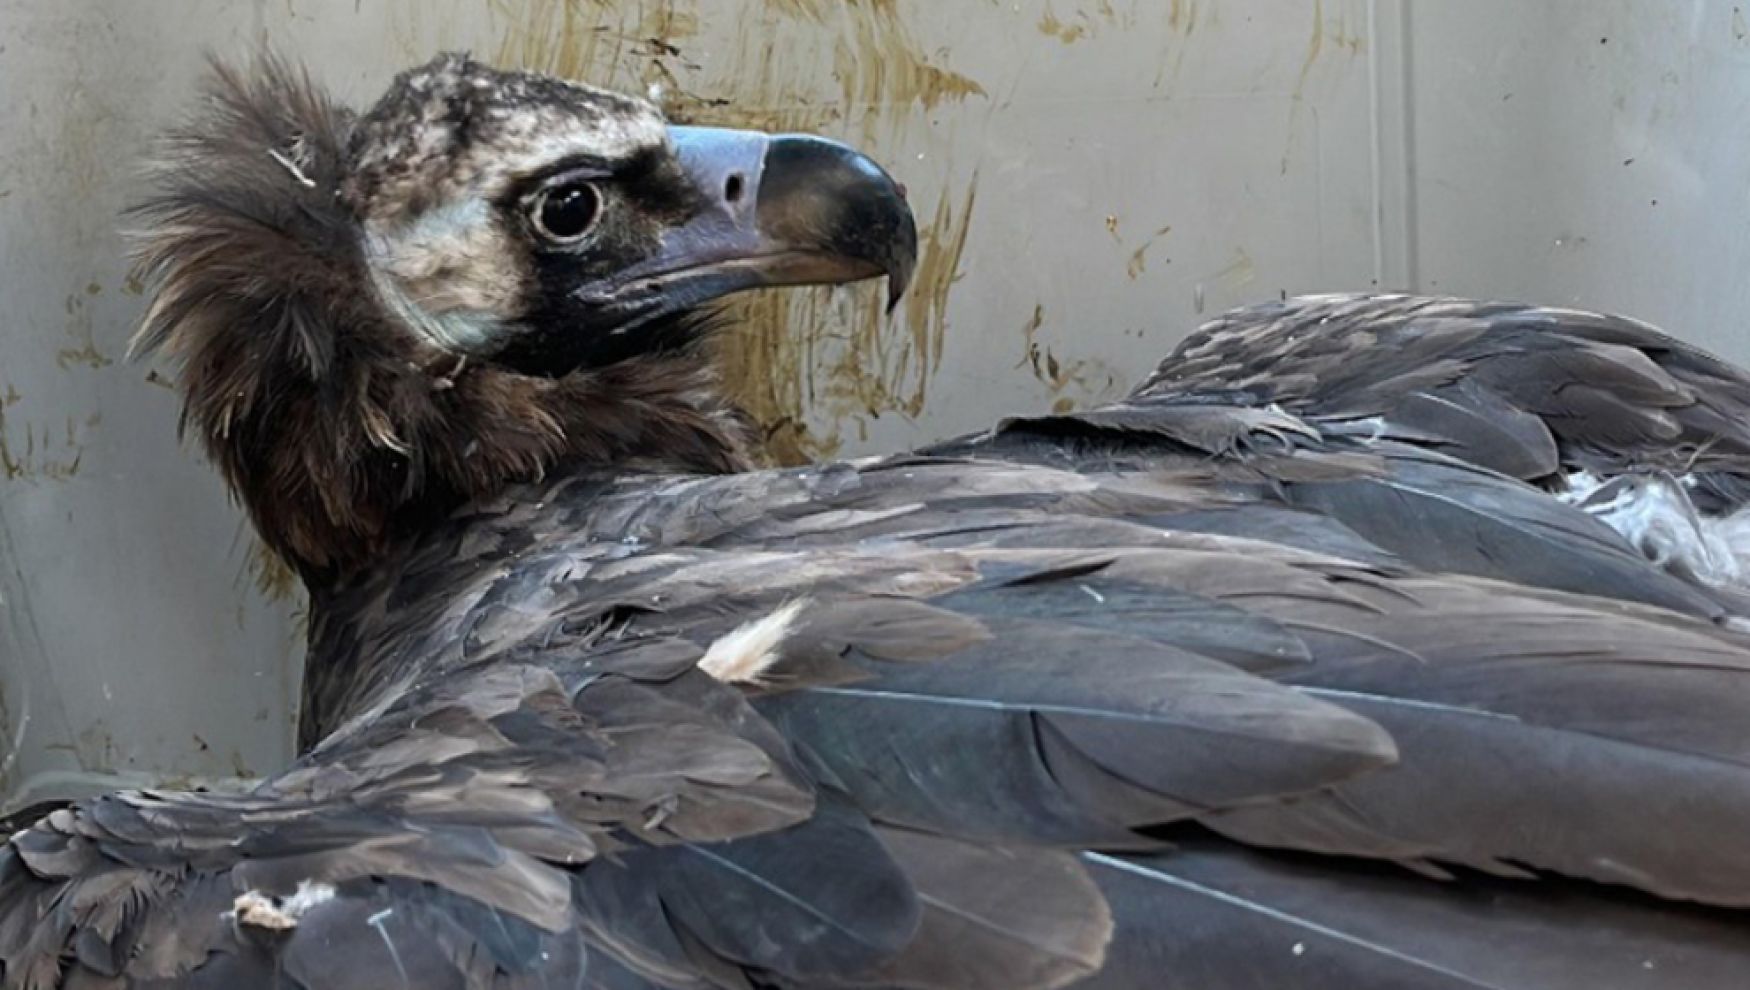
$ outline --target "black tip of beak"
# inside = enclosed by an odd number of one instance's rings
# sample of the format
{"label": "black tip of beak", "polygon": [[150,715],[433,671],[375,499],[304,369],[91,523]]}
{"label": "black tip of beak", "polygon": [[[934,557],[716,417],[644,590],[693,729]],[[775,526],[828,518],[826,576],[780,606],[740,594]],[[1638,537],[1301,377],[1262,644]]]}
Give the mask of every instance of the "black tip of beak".
{"label": "black tip of beak", "polygon": [[909,285],[917,257],[917,229],[902,186],[870,158],[841,143],[807,135],[768,135],[755,132],[674,126],[670,133],[683,168],[706,200],[703,212],[674,238],[681,257],[703,262],[734,261],[745,276],[745,286],[847,282],[887,275],[890,310]]}
{"label": "black tip of beak", "polygon": [[785,135],[774,138],[767,151],[758,207],[760,229],[776,241],[800,245],[816,244],[833,254],[871,265],[888,277],[890,311],[908,288],[917,260],[918,234],[904,188],[873,160],[844,144],[811,136]]}

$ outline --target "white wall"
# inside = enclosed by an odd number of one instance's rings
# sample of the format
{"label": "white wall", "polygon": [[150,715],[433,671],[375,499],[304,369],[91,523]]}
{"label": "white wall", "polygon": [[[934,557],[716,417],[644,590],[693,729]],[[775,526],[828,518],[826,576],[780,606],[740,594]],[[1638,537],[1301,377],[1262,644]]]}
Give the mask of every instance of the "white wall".
{"label": "white wall", "polygon": [[869,289],[755,299],[730,355],[735,384],[790,457],[889,449],[980,426],[1005,412],[1093,402],[1121,393],[1205,313],[1279,293],[1385,285],[1623,308],[1736,358],[1750,360],[1739,269],[1750,256],[1750,127],[1750,31],[1729,2],[1454,0],[304,0],[0,1],[0,441],[0,745],[18,744],[0,766],[0,793],[60,789],[73,776],[149,773],[204,778],[269,770],[287,757],[298,633],[296,596],[256,588],[249,538],[208,470],[174,440],[175,397],[120,357],[141,299],[128,284],[114,231],[145,137],[173,119],[188,96],[203,47],[234,55],[263,32],[352,99],[367,100],[395,69],[445,46],[640,91],[657,82],[677,116],[845,136],[886,160],[910,187],[927,236],[917,293],[892,322],[872,320]]}
{"label": "white wall", "polygon": [[1429,291],[1509,296],[1622,311],[1648,319],[1736,361],[1750,358],[1750,83],[1750,5],[1696,0],[1569,0],[1527,3],[1516,0],[1413,3],[1408,41],[1414,112],[1408,164],[1413,177],[1416,285]]}
{"label": "white wall", "polygon": [[0,2],[0,385],[0,696],[7,753],[0,788],[58,789],[63,776],[161,770],[172,775],[219,775],[272,768],[286,753],[295,641],[290,600],[265,600],[246,577],[247,537],[211,476],[175,441],[175,396],[145,381],[147,368],[123,364],[125,341],[142,300],[129,289],[115,231],[142,141],[185,98],[197,70],[191,55],[200,43],[234,44],[251,33],[256,14],[248,6],[225,2],[59,3]]}

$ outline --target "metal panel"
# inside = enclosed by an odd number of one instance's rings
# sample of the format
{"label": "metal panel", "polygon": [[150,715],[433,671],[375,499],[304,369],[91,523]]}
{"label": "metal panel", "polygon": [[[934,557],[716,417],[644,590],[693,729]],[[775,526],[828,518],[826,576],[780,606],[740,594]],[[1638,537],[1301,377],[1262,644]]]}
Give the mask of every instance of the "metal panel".
{"label": "metal panel", "polygon": [[1750,16],[1743,4],[1697,0],[1685,3],[1626,0],[1487,1],[1413,4],[1407,36],[1413,87],[1413,135],[1407,165],[1414,176],[1418,285],[1431,291],[1505,296],[1624,312],[1651,320],[1734,361],[1750,362],[1750,278],[1750,127]]}
{"label": "metal panel", "polygon": [[271,769],[285,758],[296,639],[290,594],[263,597],[248,578],[249,541],[212,475],[176,444],[174,395],[146,380],[148,369],[123,362],[126,336],[141,307],[138,287],[129,283],[115,231],[145,137],[185,100],[197,72],[196,44],[234,44],[254,31],[255,10],[219,0],[157,4],[0,3],[0,273],[0,521],[0,728],[7,745],[0,787],[21,798],[116,776],[217,776]]}
{"label": "metal panel", "polygon": [[731,382],[786,460],[890,449],[979,427],[1006,412],[1083,405],[1122,393],[1204,314],[1279,293],[1386,285],[1586,303],[1638,312],[1741,359],[1750,355],[1737,323],[1745,311],[1746,209],[1750,32],[1731,3],[1294,0],[540,0],[155,0],[150,4],[0,0],[0,299],[0,550],[0,791],[15,798],[139,774],[207,778],[266,771],[288,758],[300,630],[297,598],[263,561],[210,472],[174,441],[175,399],[151,369],[121,361],[140,303],[113,232],[146,137],[171,121],[189,97],[203,47],[235,56],[264,33],[353,100],[369,99],[395,69],[445,47],[656,95],[677,118],[827,132],[870,148],[910,186],[926,235],[917,293],[890,320],[878,317],[868,288],[758,297],[743,305],[748,325],[726,348]]}

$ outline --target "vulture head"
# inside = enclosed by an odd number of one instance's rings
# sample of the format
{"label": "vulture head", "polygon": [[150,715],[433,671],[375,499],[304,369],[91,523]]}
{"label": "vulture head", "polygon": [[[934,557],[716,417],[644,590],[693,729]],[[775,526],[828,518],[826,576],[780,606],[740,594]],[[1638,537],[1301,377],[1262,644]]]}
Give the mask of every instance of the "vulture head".
{"label": "vulture head", "polygon": [[461,55],[444,55],[398,76],[374,107],[358,115],[338,105],[288,63],[268,55],[246,70],[218,66],[199,112],[169,139],[154,171],[155,195],[137,208],[139,259],[154,291],[134,352],[166,351],[178,361],[184,417],[279,551],[309,577],[356,566],[403,524],[567,465],[705,471],[739,470],[749,462],[741,417],[720,398],[698,346],[722,297],[751,288],[889,278],[890,304],[904,289],[916,256],[916,230],[901,187],[871,160],[845,146],[815,137],[671,126],[649,102],[536,74],[498,70]]}

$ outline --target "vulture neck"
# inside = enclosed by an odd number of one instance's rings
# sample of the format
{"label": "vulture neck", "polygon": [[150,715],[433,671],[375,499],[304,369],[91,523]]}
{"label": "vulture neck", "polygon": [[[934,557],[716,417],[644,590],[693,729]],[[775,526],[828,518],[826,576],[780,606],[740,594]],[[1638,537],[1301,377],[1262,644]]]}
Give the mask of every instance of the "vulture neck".
{"label": "vulture neck", "polygon": [[[350,581],[461,509],[502,496],[518,486],[574,474],[729,473],[754,467],[744,416],[719,396],[716,375],[701,356],[683,353],[643,357],[554,379],[526,376],[495,366],[452,361],[442,375],[400,359],[352,369],[336,368],[335,381],[304,382],[300,388],[266,380],[258,418],[205,437],[266,541],[295,567],[313,592]],[[192,417],[210,424],[214,415]]]}

